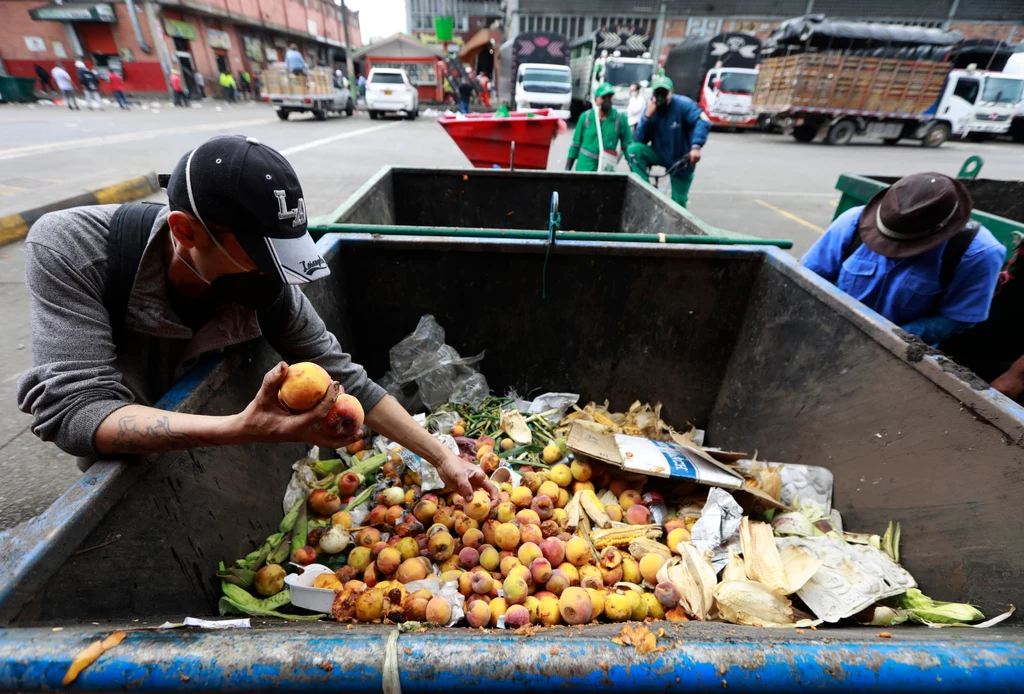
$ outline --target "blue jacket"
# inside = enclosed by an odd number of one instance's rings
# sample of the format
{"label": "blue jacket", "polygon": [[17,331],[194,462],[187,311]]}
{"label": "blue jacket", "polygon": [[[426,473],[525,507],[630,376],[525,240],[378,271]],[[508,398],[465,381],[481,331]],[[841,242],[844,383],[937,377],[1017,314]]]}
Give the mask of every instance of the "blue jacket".
{"label": "blue jacket", "polygon": [[290,72],[298,69],[305,70],[309,68],[300,51],[290,49],[286,51],[285,60],[286,69]]}
{"label": "blue jacket", "polygon": [[[706,143],[711,124],[699,105],[689,98],[681,95],[674,95],[665,112],[657,111],[649,118],[644,113],[637,127],[635,140],[652,146],[668,167],[688,156],[691,149],[695,146],[700,147]],[[676,170],[675,175],[685,177],[693,174],[693,167],[686,163]]]}

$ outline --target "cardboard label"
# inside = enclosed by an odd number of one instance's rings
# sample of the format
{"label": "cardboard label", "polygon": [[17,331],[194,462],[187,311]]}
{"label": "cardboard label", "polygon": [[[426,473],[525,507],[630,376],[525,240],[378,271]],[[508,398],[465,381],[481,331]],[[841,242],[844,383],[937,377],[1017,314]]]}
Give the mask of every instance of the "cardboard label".
{"label": "cardboard label", "polygon": [[567,437],[567,447],[575,453],[590,457],[618,467],[622,467],[622,458],[614,438],[610,435],[597,433],[578,423],[573,423]]}
{"label": "cardboard label", "polygon": [[614,440],[621,456],[623,470],[666,478],[691,480],[699,483],[731,489],[739,489],[744,481],[741,476],[714,461],[699,455],[692,449],[672,442],[663,442],[639,437],[616,434]]}

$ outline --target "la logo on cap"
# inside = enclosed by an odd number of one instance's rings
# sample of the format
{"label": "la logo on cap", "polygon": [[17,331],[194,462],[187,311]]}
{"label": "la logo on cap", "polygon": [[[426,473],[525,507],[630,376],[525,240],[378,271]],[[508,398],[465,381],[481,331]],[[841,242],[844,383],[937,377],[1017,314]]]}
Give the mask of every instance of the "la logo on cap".
{"label": "la logo on cap", "polygon": [[298,198],[297,207],[293,209],[288,209],[286,199],[286,190],[275,190],[274,193],[277,199],[279,208],[279,220],[283,220],[292,219],[292,227],[298,227],[306,223],[307,219],[305,206],[303,197]]}

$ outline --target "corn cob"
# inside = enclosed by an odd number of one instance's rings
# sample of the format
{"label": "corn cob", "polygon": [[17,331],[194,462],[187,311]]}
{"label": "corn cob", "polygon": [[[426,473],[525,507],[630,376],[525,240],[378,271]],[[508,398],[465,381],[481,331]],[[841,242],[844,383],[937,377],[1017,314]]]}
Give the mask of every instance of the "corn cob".
{"label": "corn cob", "polygon": [[631,540],[628,546],[630,554],[637,560],[648,554],[656,554],[667,560],[672,557],[672,552],[668,547],[660,543],[645,536]]}
{"label": "corn cob", "polygon": [[580,498],[580,505],[586,513],[594,522],[598,527],[605,528],[610,527],[611,523],[611,519],[605,512],[604,507],[598,499],[594,490],[582,490],[577,494]]}
{"label": "corn cob", "polygon": [[615,431],[619,431],[619,426],[611,419],[606,415],[595,410],[590,413],[594,421]]}
{"label": "corn cob", "polygon": [[630,425],[626,425],[622,427],[622,432],[627,435],[634,436],[641,436],[642,431],[639,427]]}
{"label": "corn cob", "polygon": [[649,525],[636,525],[623,528],[611,528],[592,531],[590,535],[596,549],[600,550],[609,546],[626,547],[634,540],[641,537],[656,539],[662,536],[662,528],[654,523]]}

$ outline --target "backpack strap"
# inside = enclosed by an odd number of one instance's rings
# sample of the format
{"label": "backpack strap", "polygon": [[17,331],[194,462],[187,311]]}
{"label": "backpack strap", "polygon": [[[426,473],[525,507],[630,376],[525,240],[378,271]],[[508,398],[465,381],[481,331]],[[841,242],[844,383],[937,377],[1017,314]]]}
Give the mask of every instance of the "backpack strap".
{"label": "backpack strap", "polygon": [[115,344],[123,329],[128,303],[140,262],[157,216],[164,206],[158,203],[123,203],[115,212],[111,220],[107,248],[107,274],[103,302],[108,312]]}
{"label": "backpack strap", "polygon": [[[958,266],[967,250],[973,242],[980,229],[980,224],[972,220],[960,231],[947,241],[942,254],[939,277],[940,285],[943,290],[947,289],[951,284]],[[858,227],[851,239],[843,249],[840,264],[844,264],[863,243]]]}

